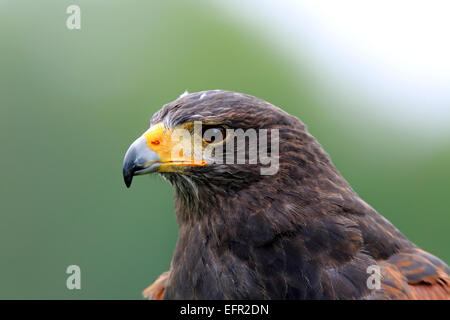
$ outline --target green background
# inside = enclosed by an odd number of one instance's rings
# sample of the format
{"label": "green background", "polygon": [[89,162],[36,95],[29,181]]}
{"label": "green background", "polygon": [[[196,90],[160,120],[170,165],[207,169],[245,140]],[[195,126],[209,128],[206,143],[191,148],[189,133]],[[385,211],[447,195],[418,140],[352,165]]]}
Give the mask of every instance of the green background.
{"label": "green background", "polygon": [[[450,182],[450,139],[442,139],[434,150],[425,152],[424,144],[408,133],[372,120],[370,114],[339,110],[338,105],[351,104],[356,108],[367,103],[356,93],[342,101],[327,98],[328,93],[317,88],[314,73],[302,57],[297,57],[295,72],[284,52],[253,29],[237,23],[208,1],[13,1],[0,1],[0,134],[1,138],[0,285],[0,299],[140,299],[142,290],[169,266],[177,235],[177,226],[173,211],[171,187],[156,175],[136,178],[130,191],[125,188],[121,173],[122,159],[129,144],[147,128],[150,116],[164,104],[176,98],[187,88],[190,92],[218,88],[248,93],[264,99],[301,118],[331,156],[336,166],[360,195],[418,245],[449,262]],[[66,28],[66,7],[71,4],[81,5],[82,30],[71,31]],[[66,267],[72,264],[81,266],[82,289],[69,291],[66,287]]]}

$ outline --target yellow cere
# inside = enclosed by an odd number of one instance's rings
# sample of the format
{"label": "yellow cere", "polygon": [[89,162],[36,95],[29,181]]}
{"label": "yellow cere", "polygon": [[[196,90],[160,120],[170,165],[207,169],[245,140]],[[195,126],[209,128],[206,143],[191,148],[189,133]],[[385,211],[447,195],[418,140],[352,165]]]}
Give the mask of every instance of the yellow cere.
{"label": "yellow cere", "polygon": [[165,127],[163,123],[159,123],[154,125],[143,134],[146,140],[148,147],[158,154],[160,161],[162,164],[159,171],[175,171],[175,166],[201,166],[206,165],[206,161],[202,160],[198,161],[195,160],[191,151],[193,147],[192,139],[188,130],[178,130],[180,129],[171,130]]}

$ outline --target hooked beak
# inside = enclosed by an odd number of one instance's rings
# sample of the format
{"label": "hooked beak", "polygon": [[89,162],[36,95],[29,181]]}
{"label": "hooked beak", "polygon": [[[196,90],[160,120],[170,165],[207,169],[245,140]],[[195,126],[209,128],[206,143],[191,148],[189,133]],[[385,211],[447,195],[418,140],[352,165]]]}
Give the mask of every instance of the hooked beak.
{"label": "hooked beak", "polygon": [[206,164],[204,160],[199,161],[195,159],[190,152],[183,152],[183,150],[191,150],[191,139],[181,138],[171,130],[167,129],[164,125],[160,123],[153,126],[148,130],[131,145],[125,155],[123,165],[123,175],[125,184],[129,188],[132,182],[133,176],[147,174],[155,172],[180,172],[180,167],[189,166],[202,166]]}
{"label": "hooked beak", "polygon": [[149,173],[156,172],[162,163],[159,163],[160,159],[157,153],[149,148],[143,135],[134,141],[127,151],[124,158],[123,167],[123,173],[124,181],[128,189],[130,187],[134,175],[141,175]]}

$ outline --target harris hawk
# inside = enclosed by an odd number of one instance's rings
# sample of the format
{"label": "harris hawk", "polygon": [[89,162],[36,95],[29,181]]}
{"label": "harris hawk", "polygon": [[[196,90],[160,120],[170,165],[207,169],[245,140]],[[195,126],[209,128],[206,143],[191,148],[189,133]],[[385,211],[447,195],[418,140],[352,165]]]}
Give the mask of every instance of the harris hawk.
{"label": "harris hawk", "polygon": [[[361,199],[337,170],[324,150],[299,119],[265,101],[249,95],[221,90],[212,90],[183,95],[162,107],[151,119],[150,128],[129,147],[124,159],[123,174],[126,185],[130,186],[133,176],[157,172],[173,186],[176,216],[179,227],[179,235],[169,271],[162,274],[143,294],[148,299],[450,299],[450,269],[442,260],[422,250],[404,236],[397,228]],[[237,153],[237,148],[225,148],[228,139],[227,132],[231,129],[276,131],[278,136],[270,135],[270,140],[278,143],[278,171],[273,174],[261,174],[262,163],[219,161],[210,161],[208,157],[199,158],[194,152],[202,154],[212,145],[223,152],[222,157]],[[176,145],[191,145],[195,135],[200,136],[200,151],[189,152],[173,151]],[[213,132],[224,134],[223,138],[205,138],[204,129],[198,134],[192,128],[196,121]],[[191,137],[173,138],[173,132],[180,128],[192,133]],[[246,142],[245,155],[252,149]]]}

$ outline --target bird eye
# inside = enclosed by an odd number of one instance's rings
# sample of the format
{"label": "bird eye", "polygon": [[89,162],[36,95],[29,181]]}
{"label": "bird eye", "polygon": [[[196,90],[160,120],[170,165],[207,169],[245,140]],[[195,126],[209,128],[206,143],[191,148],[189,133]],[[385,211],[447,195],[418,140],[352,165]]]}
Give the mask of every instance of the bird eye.
{"label": "bird eye", "polygon": [[206,125],[202,126],[202,137],[205,142],[209,144],[212,143],[217,143],[223,141],[226,137],[226,130],[224,127],[215,125]]}

